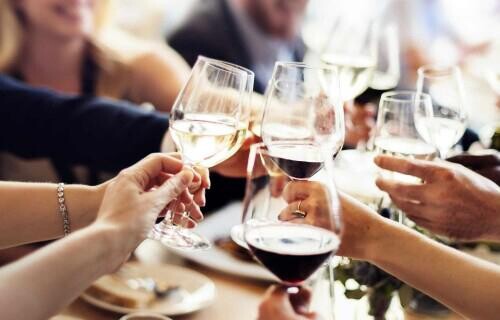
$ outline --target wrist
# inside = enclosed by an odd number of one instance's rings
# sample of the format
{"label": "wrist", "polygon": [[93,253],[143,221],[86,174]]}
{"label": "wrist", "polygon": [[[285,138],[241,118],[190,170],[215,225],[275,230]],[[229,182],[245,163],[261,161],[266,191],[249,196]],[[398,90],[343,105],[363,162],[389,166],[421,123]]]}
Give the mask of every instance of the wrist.
{"label": "wrist", "polygon": [[100,207],[106,186],[106,183],[96,186],[74,185],[69,185],[65,186],[65,193],[66,197],[69,217],[71,222],[71,228],[74,230],[80,229],[91,225],[95,220]]}
{"label": "wrist", "polygon": [[127,237],[121,229],[109,224],[105,224],[100,222],[96,222],[84,229],[91,233],[92,233],[101,248],[103,253],[102,260],[107,273],[113,272],[124,262],[125,262],[132,250],[130,245],[128,245]]}
{"label": "wrist", "polygon": [[367,239],[366,243],[367,243],[365,252],[366,252],[365,260],[371,263],[376,264],[383,256],[387,255],[387,250],[395,245],[395,239],[397,239],[397,232],[399,232],[402,226],[399,226],[395,223],[386,219],[382,219],[381,223],[378,224],[376,228],[370,228]]}

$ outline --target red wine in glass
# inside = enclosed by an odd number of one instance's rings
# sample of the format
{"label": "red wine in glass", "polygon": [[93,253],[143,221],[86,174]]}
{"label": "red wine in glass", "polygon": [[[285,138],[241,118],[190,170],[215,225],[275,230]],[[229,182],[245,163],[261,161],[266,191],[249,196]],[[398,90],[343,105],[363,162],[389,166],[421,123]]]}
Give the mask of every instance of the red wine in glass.
{"label": "red wine in glass", "polygon": [[269,155],[273,162],[285,173],[290,177],[301,180],[308,179],[316,174],[323,166],[320,148],[310,143],[294,143],[274,143],[269,146]]}
{"label": "red wine in glass", "polygon": [[287,284],[294,285],[300,284],[307,279],[333,254],[337,251],[340,243],[339,237],[335,234],[325,229],[308,225],[289,223],[273,223],[254,227],[246,232],[245,239],[252,253],[262,264],[282,281]]}

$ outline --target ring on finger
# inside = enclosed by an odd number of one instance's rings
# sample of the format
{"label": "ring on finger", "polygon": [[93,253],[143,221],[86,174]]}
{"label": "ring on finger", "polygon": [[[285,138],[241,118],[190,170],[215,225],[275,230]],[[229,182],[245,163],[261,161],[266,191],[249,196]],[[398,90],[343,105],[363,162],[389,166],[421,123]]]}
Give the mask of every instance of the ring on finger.
{"label": "ring on finger", "polygon": [[297,209],[292,212],[293,215],[299,218],[305,218],[307,216],[307,212],[306,212],[302,210],[301,209],[302,200],[299,200],[297,207]]}

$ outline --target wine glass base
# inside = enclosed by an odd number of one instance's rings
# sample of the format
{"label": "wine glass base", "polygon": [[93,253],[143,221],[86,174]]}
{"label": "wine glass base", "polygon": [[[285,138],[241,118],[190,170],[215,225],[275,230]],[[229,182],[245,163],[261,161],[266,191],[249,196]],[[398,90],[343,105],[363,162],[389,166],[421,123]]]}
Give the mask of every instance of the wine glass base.
{"label": "wine glass base", "polygon": [[148,236],[149,239],[156,240],[160,242],[164,245],[170,248],[176,249],[196,251],[199,250],[205,250],[211,248],[211,244],[209,240],[202,236],[188,229],[179,226],[173,225],[167,225],[160,223],[155,225],[151,231]]}

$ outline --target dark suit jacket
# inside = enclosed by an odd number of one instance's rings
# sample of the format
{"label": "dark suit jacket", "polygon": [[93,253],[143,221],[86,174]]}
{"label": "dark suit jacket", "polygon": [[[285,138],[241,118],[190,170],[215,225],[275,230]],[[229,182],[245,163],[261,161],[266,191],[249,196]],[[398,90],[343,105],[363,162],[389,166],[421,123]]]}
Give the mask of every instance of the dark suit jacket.
{"label": "dark suit jacket", "polygon": [[45,157],[71,164],[82,164],[97,170],[116,171],[131,165],[150,153],[158,152],[164,135],[168,128],[168,116],[144,111],[125,102],[115,102],[89,97],[72,97],[55,93],[51,91],[27,86],[6,76],[0,75],[0,151],[6,151],[25,158]]}
{"label": "dark suit jacket", "polygon": [[[252,65],[251,58],[247,52],[246,45],[241,37],[237,24],[228,6],[226,0],[199,0],[193,8],[193,10],[187,18],[168,38],[168,42],[175,50],[179,52],[190,65],[194,64],[198,55],[203,55],[208,57],[226,61],[251,69]],[[298,40],[296,44],[295,55],[296,60],[300,61],[303,59],[305,48],[304,44]],[[256,79],[254,86],[255,92],[264,93],[267,83],[261,83]]]}

